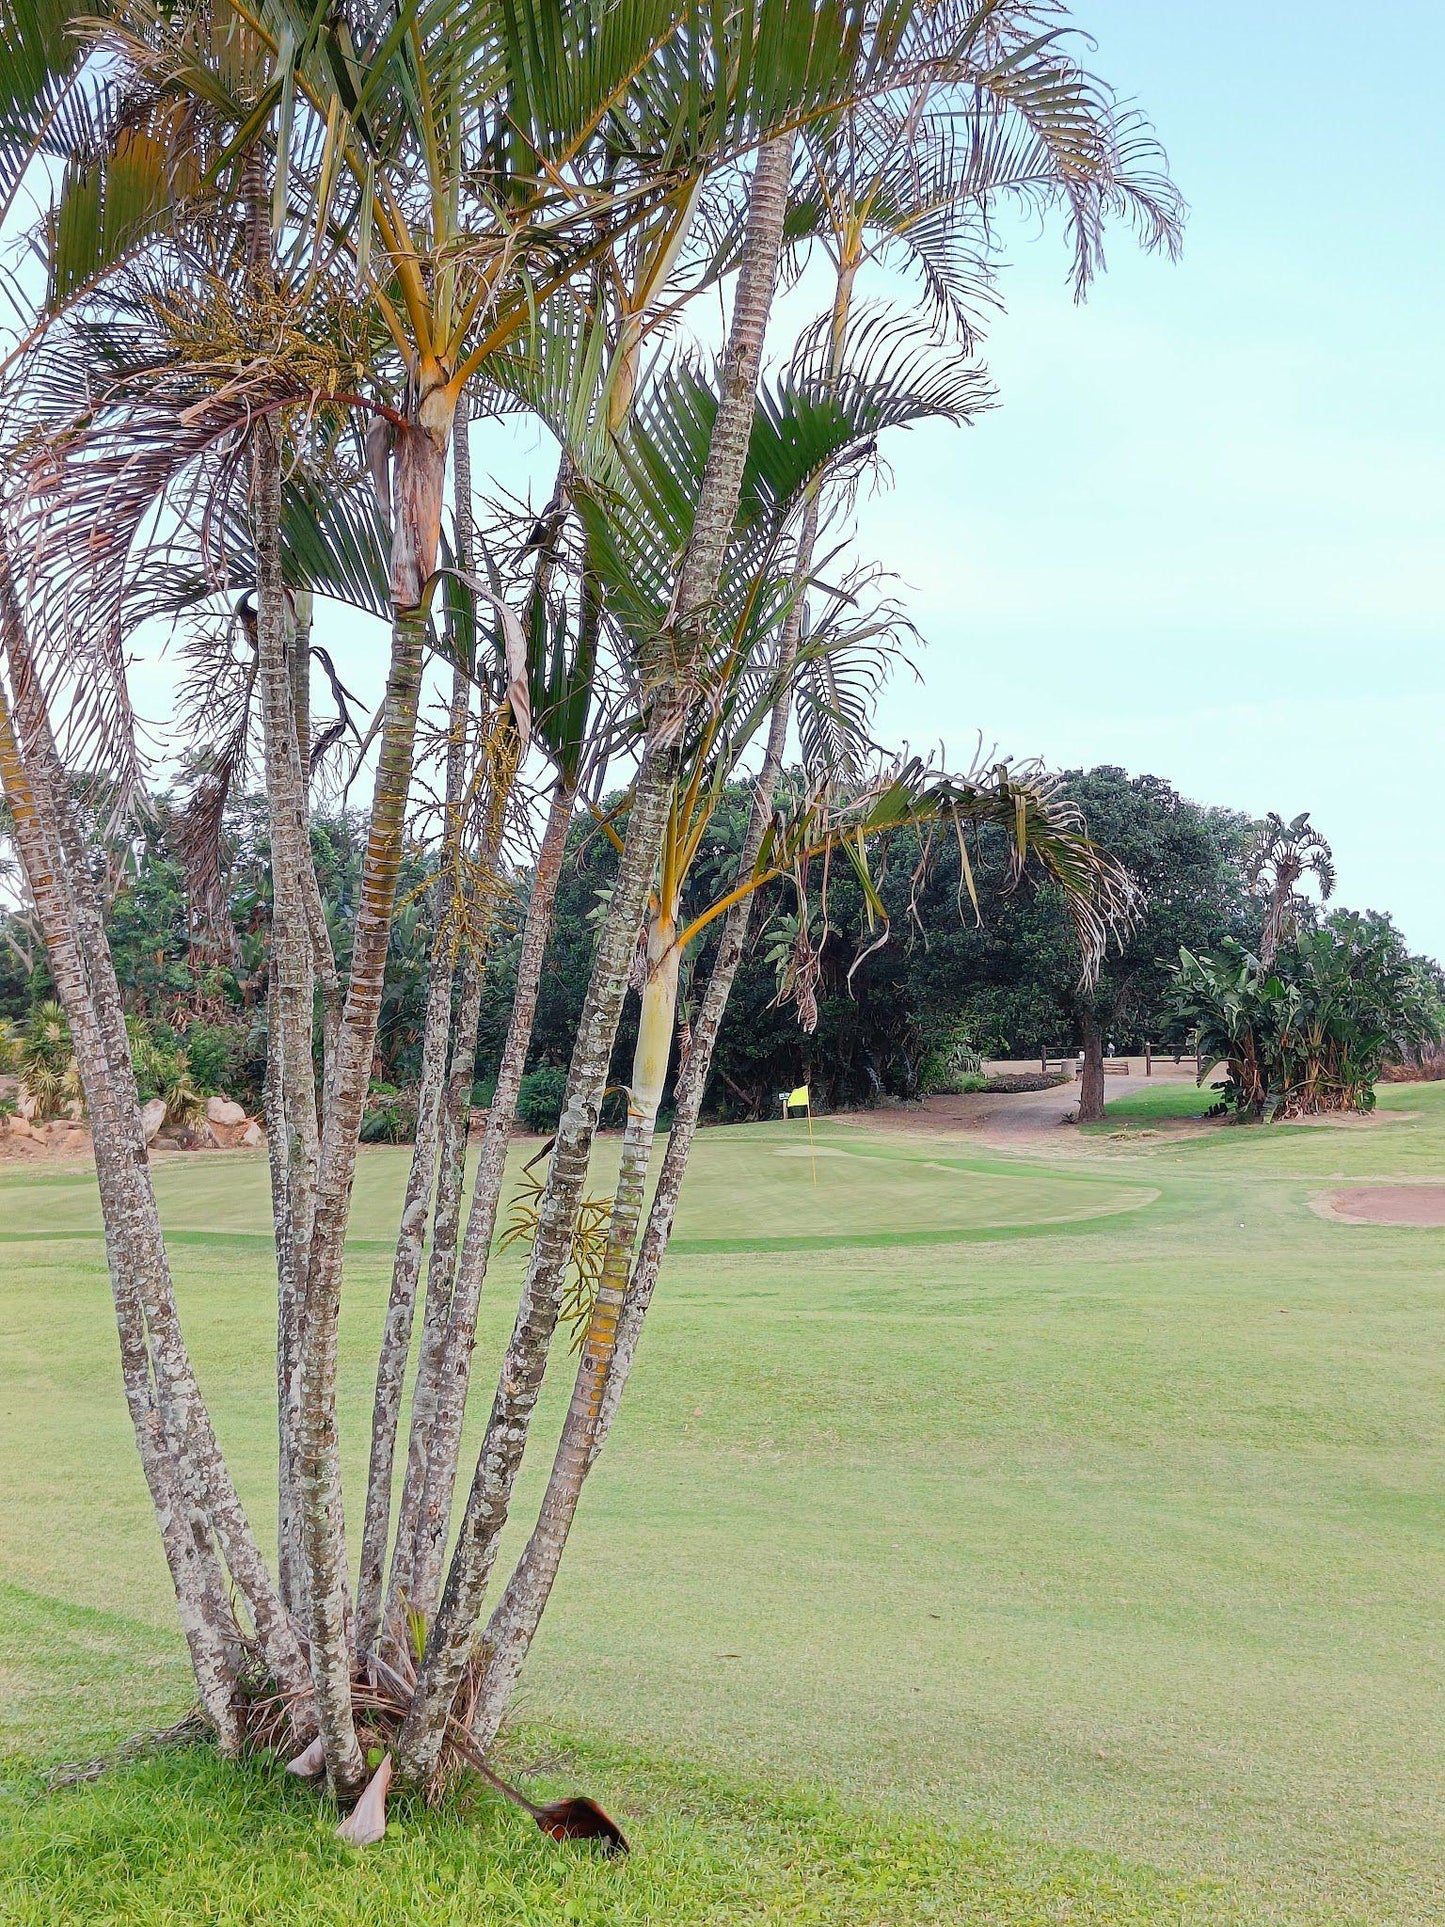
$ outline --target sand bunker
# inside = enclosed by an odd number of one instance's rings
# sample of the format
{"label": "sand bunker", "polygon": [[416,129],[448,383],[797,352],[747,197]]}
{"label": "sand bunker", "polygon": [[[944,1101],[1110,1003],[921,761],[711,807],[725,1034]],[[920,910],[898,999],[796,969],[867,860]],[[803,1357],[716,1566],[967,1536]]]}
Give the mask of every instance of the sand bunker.
{"label": "sand bunker", "polygon": [[1312,1201],[1319,1215],[1344,1223],[1431,1227],[1445,1227],[1445,1183],[1424,1182],[1417,1184],[1385,1184],[1353,1187],[1334,1191]]}

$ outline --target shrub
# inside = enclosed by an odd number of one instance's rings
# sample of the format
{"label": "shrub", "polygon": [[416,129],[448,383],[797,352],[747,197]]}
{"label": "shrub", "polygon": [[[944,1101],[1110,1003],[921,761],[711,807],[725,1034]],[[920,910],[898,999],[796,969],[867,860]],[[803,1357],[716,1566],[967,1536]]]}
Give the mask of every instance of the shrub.
{"label": "shrub", "polygon": [[982,1076],[982,1051],[969,1020],[961,1018],[955,1020],[935,1038],[922,1066],[919,1081],[920,1091],[925,1095],[958,1093],[985,1089],[985,1082]]}
{"label": "shrub", "polygon": [[239,1026],[215,1024],[199,1019],[185,1031],[184,1044],[191,1082],[197,1091],[208,1096],[230,1089],[234,1081],[233,1071],[244,1051],[245,1035]]}
{"label": "shrub", "polygon": [[517,1104],[517,1116],[528,1130],[544,1135],[555,1130],[559,1122],[566,1089],[567,1076],[563,1068],[544,1066],[527,1074],[521,1082]]}
{"label": "shrub", "polygon": [[198,1121],[205,1111],[205,1093],[193,1075],[187,1049],[169,1023],[150,1024],[141,1016],[127,1016],[126,1026],[130,1041],[138,1095],[142,1103],[158,1098],[166,1105],[165,1122],[169,1125],[186,1125]]}
{"label": "shrub", "polygon": [[1387,1062],[1417,1061],[1440,1048],[1445,1030],[1438,980],[1431,967],[1411,956],[1387,917],[1335,911],[1321,927],[1302,933],[1280,948],[1269,968],[1235,941],[1226,942],[1218,955],[1197,957],[1181,949],[1172,996],[1175,1015],[1198,1029],[1199,1049],[1207,1071],[1223,1064],[1227,1073],[1216,1115],[1228,1109],[1277,1118],[1339,1110],[1369,1111],[1375,1104],[1374,1085]]}
{"label": "shrub", "polygon": [[361,1142],[398,1144],[414,1141],[418,1112],[417,1095],[414,1090],[401,1090],[394,1086],[373,1080],[368,1089],[368,1106],[364,1112],[360,1132]]}
{"label": "shrub", "polygon": [[19,1066],[23,1090],[32,1103],[34,1122],[44,1122],[84,1103],[67,1020],[63,1007],[56,1001],[44,1001],[32,1009],[19,1048]]}

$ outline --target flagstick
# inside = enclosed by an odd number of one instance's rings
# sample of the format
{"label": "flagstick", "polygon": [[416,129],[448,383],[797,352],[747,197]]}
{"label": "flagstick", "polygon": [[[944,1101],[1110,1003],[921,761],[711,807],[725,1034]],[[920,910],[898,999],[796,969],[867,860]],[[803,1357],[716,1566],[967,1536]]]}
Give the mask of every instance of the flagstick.
{"label": "flagstick", "polygon": [[810,1159],[812,1170],[812,1181],[815,1187],[817,1182],[816,1156],[810,1098],[805,1108],[808,1122],[808,1128],[810,1143]]}

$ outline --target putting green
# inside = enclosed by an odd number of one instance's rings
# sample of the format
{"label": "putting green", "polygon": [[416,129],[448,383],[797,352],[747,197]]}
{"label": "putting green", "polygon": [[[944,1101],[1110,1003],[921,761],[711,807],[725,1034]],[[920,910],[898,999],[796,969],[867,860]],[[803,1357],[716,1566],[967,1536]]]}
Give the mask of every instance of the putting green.
{"label": "putting green", "polygon": [[[952,1241],[999,1229],[1061,1224],[1144,1207],[1156,1194],[1154,1188],[1114,1176],[1034,1169],[1001,1159],[933,1154],[901,1138],[882,1139],[822,1124],[810,1146],[803,1126],[776,1124],[707,1131],[686,1189],[675,1236],[680,1250],[762,1249],[799,1242],[881,1245],[916,1240]],[[269,1182],[264,1154],[165,1156],[156,1165],[156,1188],[167,1232],[187,1243],[199,1238],[269,1243]],[[91,1172],[77,1168],[37,1172],[28,1166],[0,1174],[0,1238],[13,1242],[101,1237],[98,1202]],[[362,1149],[349,1236],[353,1247],[391,1246],[405,1186],[410,1149],[386,1147]],[[601,1141],[592,1182],[600,1189],[616,1170],[616,1140]],[[513,1150],[510,1176],[541,1147],[529,1141]]]}

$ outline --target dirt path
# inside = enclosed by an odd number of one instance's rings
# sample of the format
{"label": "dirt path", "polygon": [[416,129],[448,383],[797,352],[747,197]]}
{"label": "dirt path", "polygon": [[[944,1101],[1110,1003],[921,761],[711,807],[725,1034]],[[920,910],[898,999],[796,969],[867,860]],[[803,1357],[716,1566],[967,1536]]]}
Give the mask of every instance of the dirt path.
{"label": "dirt path", "polygon": [[[1019,1148],[1026,1144],[1047,1145],[1051,1151],[1065,1150],[1077,1138],[1065,1138],[1061,1128],[1072,1121],[1078,1100],[1078,1082],[1071,1082],[1035,1092],[936,1096],[915,1104],[840,1114],[840,1121],[865,1124],[870,1128],[910,1133],[971,1135],[984,1142]],[[1110,1101],[1151,1087],[1143,1075],[1109,1076],[1106,1093],[1106,1110]]]}

